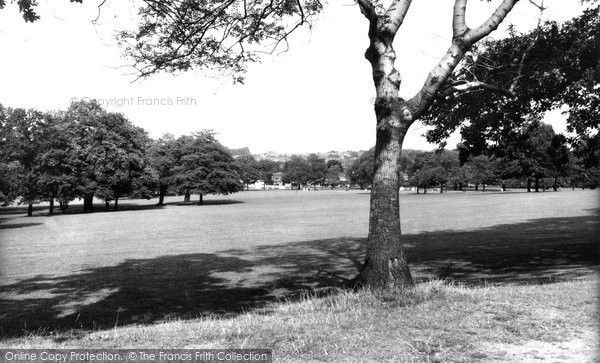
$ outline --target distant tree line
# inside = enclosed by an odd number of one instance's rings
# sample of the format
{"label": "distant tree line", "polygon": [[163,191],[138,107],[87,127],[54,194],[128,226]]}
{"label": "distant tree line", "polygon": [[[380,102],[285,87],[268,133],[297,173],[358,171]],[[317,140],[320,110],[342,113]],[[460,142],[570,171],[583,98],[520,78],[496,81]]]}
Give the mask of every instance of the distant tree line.
{"label": "distant tree line", "polygon": [[120,197],[149,198],[154,195],[159,195],[159,204],[163,204],[165,194],[183,194],[188,202],[191,194],[200,194],[199,204],[204,194],[228,194],[241,190],[242,186],[236,165],[225,147],[216,140],[214,132],[207,130],[176,138],[168,135],[153,141],[144,129],[135,126],[121,114],[107,112],[94,102],[78,102],[71,105],[67,111],[48,112],[0,107],[0,204],[8,205],[16,201],[28,205],[28,215],[32,214],[34,202],[49,202],[49,214],[54,212],[54,204],[57,200],[62,211],[66,210],[73,199],[82,199],[84,211],[93,210],[93,198],[102,199],[109,210],[111,201],[116,211]]}
{"label": "distant tree line", "polygon": [[[62,212],[69,208],[69,202],[82,198],[84,211],[92,211],[94,198],[104,201],[106,210],[117,209],[120,198],[150,198],[158,195],[158,204],[163,206],[166,195],[184,195],[184,202],[189,202],[192,194],[199,195],[198,203],[202,204],[204,194],[229,194],[239,191],[260,180],[273,185],[273,175],[280,172],[282,182],[297,187],[315,185],[327,186],[354,185],[364,188],[371,186],[375,159],[373,149],[361,154],[345,170],[340,160],[326,160],[313,153],[306,157],[294,155],[284,163],[264,159],[259,161],[246,149],[234,158],[228,150],[216,140],[214,132],[205,130],[176,138],[168,134],[156,140],[151,139],[145,130],[135,126],[121,114],[107,112],[94,102],[79,102],[71,105],[66,111],[48,112],[0,107],[0,205],[10,205],[16,201],[28,205],[28,215],[32,214],[34,203],[48,202],[50,215],[54,212],[56,200]],[[596,188],[600,182],[600,154],[597,134],[583,135],[570,139],[553,131],[552,127],[536,119],[531,119],[508,131],[493,142],[463,136],[464,142],[455,150],[440,150],[433,152],[405,150],[401,161],[402,185],[425,191],[430,188],[461,190],[469,185],[480,191],[492,184],[507,187],[526,187],[528,191],[552,188],[556,190],[561,186]]]}
{"label": "distant tree line", "polygon": [[[474,153],[473,148],[461,143],[456,150],[439,150],[430,152],[411,150],[407,150],[402,154],[401,169],[404,187],[415,187],[426,192],[428,188],[437,187],[442,193],[445,189],[462,190],[466,186],[472,186],[477,190],[485,191],[486,185],[499,185],[503,189],[510,187],[523,187],[530,191],[535,191],[565,187],[596,188],[600,183],[600,168],[597,137],[581,137],[571,140],[561,134],[556,134],[551,126],[535,120],[514,131],[501,142],[486,148],[487,152]],[[348,172],[350,182],[363,188],[370,186],[374,161],[373,150],[369,150],[355,160]]]}
{"label": "distant tree line", "polygon": [[[334,187],[341,184],[341,180],[340,175],[343,175],[344,169],[341,160],[329,160],[327,161],[316,154],[311,154],[306,157],[298,155],[292,155],[289,160],[283,163],[267,159],[263,159],[259,161],[252,155],[247,151],[235,157],[235,162],[241,178],[246,187],[250,184],[259,181],[263,181],[266,185],[273,184],[273,175],[278,172],[282,173],[282,182],[286,184],[290,184],[296,187],[300,187],[310,185],[330,186]],[[237,149],[238,152],[243,149]]]}

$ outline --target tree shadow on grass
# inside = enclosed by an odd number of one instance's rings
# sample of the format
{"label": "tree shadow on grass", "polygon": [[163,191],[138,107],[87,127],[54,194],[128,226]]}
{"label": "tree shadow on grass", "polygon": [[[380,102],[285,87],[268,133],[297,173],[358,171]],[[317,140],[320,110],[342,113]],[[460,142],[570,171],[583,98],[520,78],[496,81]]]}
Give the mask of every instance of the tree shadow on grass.
{"label": "tree shadow on grass", "polygon": [[43,223],[24,223],[20,224],[16,223],[3,223],[1,219],[0,222],[0,230],[7,229],[12,229],[30,227],[40,225]]}
{"label": "tree shadow on grass", "polygon": [[[63,212],[56,206],[53,215],[48,214],[48,206],[33,206],[33,217],[59,217],[63,215],[106,213],[133,211],[141,211],[162,209],[168,206],[196,206],[196,207],[238,204],[244,203],[244,201],[228,199],[217,199],[213,200],[209,199],[204,201],[202,205],[198,205],[197,202],[173,202],[165,203],[162,206],[154,203],[150,204],[139,204],[139,201],[120,201],[116,212],[112,202],[108,211],[103,204],[95,203],[92,211],[83,212],[83,205],[78,204],[68,206],[70,207]],[[7,216],[18,215],[27,219],[27,206],[16,206],[14,207],[2,207],[0,210],[0,216]]]}
{"label": "tree shadow on grass", "polygon": [[[65,276],[39,276],[0,286],[0,336],[17,337],[33,332],[37,334],[103,329],[132,324],[149,324],[174,319],[189,319],[207,315],[228,316],[262,307],[283,297],[289,297],[307,290],[326,292],[336,288],[348,288],[362,266],[366,240],[362,238],[340,238],[260,246],[247,249],[228,250],[209,254],[190,254],[166,256],[150,259],[130,259],[114,266],[89,266]],[[472,231],[438,231],[404,236],[409,261],[417,279],[446,278],[470,284],[479,284],[483,281],[501,284],[521,284],[546,283],[590,275],[597,271],[599,221],[597,215],[580,217],[540,219],[522,223],[503,225]]]}
{"label": "tree shadow on grass", "polygon": [[[132,211],[140,211],[158,209],[164,208],[165,207],[154,204],[139,204],[135,202],[120,202],[117,211],[113,210],[114,206],[111,202],[109,210],[107,210],[103,204],[95,203],[93,210],[84,212],[81,204],[70,205],[68,209],[61,211],[56,205],[53,214],[48,214],[49,210],[48,206],[43,206],[37,205],[33,207],[33,217],[59,217],[63,215],[87,214],[119,212]],[[27,215],[27,206],[17,206],[13,207],[4,207],[0,209],[0,216],[9,216],[18,215],[17,217],[29,218]]]}
{"label": "tree shadow on grass", "polygon": [[177,202],[173,202],[165,203],[165,205],[184,206],[194,206],[199,207],[215,205],[219,205],[240,204],[245,203],[244,201],[229,199],[219,199],[213,200],[209,199],[207,200],[205,199],[202,204],[199,205],[197,201],[183,202],[184,201]]}

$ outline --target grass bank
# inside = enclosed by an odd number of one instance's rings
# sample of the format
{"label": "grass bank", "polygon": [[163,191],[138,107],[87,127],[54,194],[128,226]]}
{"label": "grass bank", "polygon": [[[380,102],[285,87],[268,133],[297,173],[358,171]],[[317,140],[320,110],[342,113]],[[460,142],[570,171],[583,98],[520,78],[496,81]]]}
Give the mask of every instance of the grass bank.
{"label": "grass bank", "polygon": [[412,292],[382,292],[337,290],[320,297],[308,295],[272,304],[265,308],[229,318],[203,317],[190,320],[177,320],[151,325],[135,325],[91,332],[76,331],[42,335],[37,332],[0,342],[0,347],[25,348],[56,348],[67,347],[88,348],[273,348],[275,361],[327,360],[332,361],[479,361],[533,361],[538,360],[592,362],[599,358],[598,347],[598,276],[594,274],[577,280],[545,284],[468,287],[436,280],[419,284]]}

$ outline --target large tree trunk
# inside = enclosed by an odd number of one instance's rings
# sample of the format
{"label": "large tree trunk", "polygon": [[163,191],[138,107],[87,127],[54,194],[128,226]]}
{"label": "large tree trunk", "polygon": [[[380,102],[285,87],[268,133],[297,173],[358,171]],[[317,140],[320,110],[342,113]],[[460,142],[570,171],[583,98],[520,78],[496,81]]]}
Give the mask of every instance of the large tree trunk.
{"label": "large tree trunk", "polygon": [[118,210],[118,205],[119,197],[115,197],[113,210],[116,211]]}
{"label": "large tree trunk", "polygon": [[404,136],[403,132],[390,128],[378,129],[375,153],[375,169],[370,204],[369,231],[365,264],[361,275],[362,281],[371,287],[382,288],[397,286],[411,286],[413,282],[401,241],[401,231],[399,207],[399,172],[402,143]]}
{"label": "large tree trunk", "polygon": [[189,203],[191,198],[190,193],[185,193],[184,198],[184,203]]}
{"label": "large tree trunk", "polygon": [[166,192],[166,188],[164,186],[160,186],[159,189],[159,199],[158,204],[159,206],[163,206],[164,204],[164,200]]}
{"label": "large tree trunk", "polygon": [[399,96],[401,77],[394,64],[396,57],[393,47],[393,40],[403,21],[412,1],[394,1],[382,16],[371,1],[357,0],[362,13],[369,21],[369,35],[370,45],[365,54],[372,67],[372,74],[376,91],[375,111],[377,120],[376,129],[375,164],[370,204],[369,231],[365,263],[361,275],[361,281],[368,286],[377,288],[404,287],[414,285],[402,246],[399,209],[400,161],[403,139],[408,129],[413,122],[425,113],[443,86],[470,46],[493,31],[515,4],[517,0],[504,0],[491,17],[477,28],[471,29],[465,23],[466,0],[455,0],[453,22],[453,38],[450,48],[429,74],[421,90],[413,98],[406,100]]}
{"label": "large tree trunk", "polygon": [[531,187],[532,183],[531,178],[528,177],[527,180],[527,192],[531,192]]}
{"label": "large tree trunk", "polygon": [[54,197],[50,198],[49,203],[49,214],[52,215],[54,214],[54,198],[52,198]]}
{"label": "large tree trunk", "polygon": [[105,211],[109,211],[110,209],[110,203],[107,199],[105,202]]}
{"label": "large tree trunk", "polygon": [[440,193],[443,193],[444,191],[444,184],[442,183],[440,183]]}
{"label": "large tree trunk", "polygon": [[28,204],[27,215],[29,217],[31,217],[33,213],[33,205],[30,201]]}
{"label": "large tree trunk", "polygon": [[198,205],[203,205],[203,195],[201,192],[199,195]]}
{"label": "large tree trunk", "polygon": [[537,176],[535,179],[535,192],[539,192],[539,179]]}
{"label": "large tree trunk", "polygon": [[83,212],[88,212],[93,210],[93,200],[94,196],[92,195],[85,195],[84,198]]}

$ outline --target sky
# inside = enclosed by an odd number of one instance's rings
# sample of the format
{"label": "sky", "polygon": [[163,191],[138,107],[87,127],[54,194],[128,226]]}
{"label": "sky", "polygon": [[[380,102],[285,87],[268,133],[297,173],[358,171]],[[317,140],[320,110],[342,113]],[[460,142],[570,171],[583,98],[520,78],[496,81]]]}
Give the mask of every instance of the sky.
{"label": "sky", "polygon": [[[66,0],[39,0],[41,20],[33,24],[23,22],[14,4],[0,11],[0,102],[6,107],[36,108],[43,111],[66,109],[73,100],[96,99],[110,111],[123,113],[136,125],[144,128],[155,138],[167,133],[179,135],[202,129],[214,129],[223,144],[232,148],[248,146],[252,152],[302,153],[335,150],[367,150],[375,144],[374,90],[370,66],[363,55],[368,45],[368,25],[353,0],[329,1],[313,28],[292,35],[289,52],[263,58],[263,62],[249,66],[244,85],[233,85],[231,78],[215,76],[199,70],[177,74],[160,74],[134,82],[136,77],[115,40],[116,31],[135,27],[136,1],[107,0],[96,23],[99,0],[86,0],[83,5],[70,3]],[[415,0],[395,41],[397,64],[403,80],[400,96],[409,97],[419,89],[429,71],[448,48],[451,37],[452,1]],[[526,1],[520,1],[492,38],[504,37],[508,24],[515,24],[519,31],[527,31],[537,24],[538,11]],[[543,18],[564,21],[576,16],[581,10],[577,0],[545,0],[548,7]],[[490,15],[499,0],[490,2],[470,1],[467,10],[467,25],[475,28]],[[427,130],[416,122],[405,138],[404,149],[435,149],[422,135]],[[559,132],[565,132],[564,119],[558,111],[545,118]],[[461,139],[455,133],[447,144],[451,148]]]}

